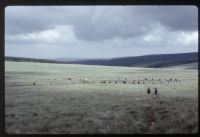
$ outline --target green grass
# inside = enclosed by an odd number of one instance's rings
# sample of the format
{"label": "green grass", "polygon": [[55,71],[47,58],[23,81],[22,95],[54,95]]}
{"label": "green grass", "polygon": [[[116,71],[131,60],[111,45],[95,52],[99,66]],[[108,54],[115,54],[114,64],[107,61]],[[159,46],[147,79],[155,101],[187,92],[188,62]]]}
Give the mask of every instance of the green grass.
{"label": "green grass", "polygon": [[[58,64],[19,62],[5,62],[5,112],[6,132],[10,134],[32,134],[36,133],[43,134],[74,134],[97,133],[101,134],[108,133],[171,133],[196,133],[198,129],[198,70],[174,69],[153,69],[141,68],[119,67],[96,66],[84,65]],[[147,87],[153,88],[157,87],[159,92],[159,96],[151,95],[147,95],[146,91]],[[180,79],[180,82],[167,82],[163,80],[173,78]],[[134,80],[140,80],[146,84],[130,84]],[[99,82],[103,80],[112,80],[111,84],[107,83],[103,84]],[[128,84],[121,84],[126,77]],[[85,84],[80,78],[87,80]],[[157,81],[160,77],[164,82]],[[116,79],[119,83],[117,84],[113,83]],[[147,81],[143,80],[148,77]],[[36,85],[32,85],[35,81]],[[153,77],[154,81],[151,80]]]}

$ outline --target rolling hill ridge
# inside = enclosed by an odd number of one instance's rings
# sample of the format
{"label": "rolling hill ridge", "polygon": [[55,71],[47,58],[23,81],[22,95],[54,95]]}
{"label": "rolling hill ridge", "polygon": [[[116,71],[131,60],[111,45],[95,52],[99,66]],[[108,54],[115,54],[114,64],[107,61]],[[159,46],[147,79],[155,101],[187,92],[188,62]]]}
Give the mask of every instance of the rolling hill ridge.
{"label": "rolling hill ridge", "polygon": [[93,59],[81,60],[67,61],[51,59],[52,60],[42,59],[38,59],[19,57],[5,57],[5,60],[16,61],[22,62],[25,61],[37,62],[46,63],[54,63],[71,64],[75,64],[94,65],[113,66],[118,66],[133,67],[137,67],[156,68],[160,68],[172,66],[188,64],[194,63],[198,63],[198,52],[190,52],[192,53],[188,53],[168,54],[164,54],[148,55],[132,57],[124,57],[108,59]]}
{"label": "rolling hill ridge", "polygon": [[135,67],[139,67],[156,68],[160,68],[170,66],[185,64],[198,62],[198,54],[197,52],[193,52],[191,53],[187,53],[171,54],[167,54],[149,55],[133,57],[128,57],[109,59],[105,60],[103,59],[95,60],[97,59],[91,60],[73,61],[69,61],[68,63],[74,64],[78,64],[97,65],[114,66],[118,66]]}

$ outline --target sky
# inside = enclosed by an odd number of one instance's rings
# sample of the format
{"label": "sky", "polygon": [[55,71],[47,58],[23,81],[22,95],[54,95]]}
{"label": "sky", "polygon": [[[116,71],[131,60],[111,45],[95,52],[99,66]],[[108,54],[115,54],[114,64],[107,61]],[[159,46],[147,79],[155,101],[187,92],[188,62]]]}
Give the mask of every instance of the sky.
{"label": "sky", "polygon": [[198,9],[194,6],[138,6],[133,6],[8,6],[5,10],[5,55],[9,56],[52,59],[50,58],[109,58],[135,56],[154,54],[184,53],[189,52],[198,52]]}

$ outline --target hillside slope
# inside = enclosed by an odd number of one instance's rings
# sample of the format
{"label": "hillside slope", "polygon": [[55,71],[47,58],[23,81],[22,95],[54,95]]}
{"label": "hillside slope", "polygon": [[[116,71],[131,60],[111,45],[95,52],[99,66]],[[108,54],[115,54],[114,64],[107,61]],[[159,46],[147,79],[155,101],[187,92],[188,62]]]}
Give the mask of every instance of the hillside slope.
{"label": "hillside slope", "polygon": [[105,60],[90,60],[74,61],[70,61],[67,63],[76,64],[80,64],[95,65],[99,65],[114,66],[118,66],[137,67],[145,67],[156,68],[160,68],[168,66],[172,66],[176,65],[192,63],[198,62],[198,53],[196,52],[191,52],[193,53],[188,53],[170,54],[150,55],[141,56],[135,57],[129,57],[117,58]]}
{"label": "hillside slope", "polygon": [[[109,59],[95,59],[79,60],[63,61],[65,60],[60,61],[52,59],[53,60],[42,59],[38,59],[19,57],[5,57],[5,60],[23,62],[34,62],[49,63],[53,63],[72,64],[77,64],[94,65],[113,66],[118,66],[133,67],[137,67],[156,68],[160,68],[186,64],[193,63],[198,63],[198,53],[197,52],[193,52],[191,53],[187,53],[171,54],[167,54],[149,55],[133,57],[125,57]],[[198,64],[196,66],[197,69]]]}

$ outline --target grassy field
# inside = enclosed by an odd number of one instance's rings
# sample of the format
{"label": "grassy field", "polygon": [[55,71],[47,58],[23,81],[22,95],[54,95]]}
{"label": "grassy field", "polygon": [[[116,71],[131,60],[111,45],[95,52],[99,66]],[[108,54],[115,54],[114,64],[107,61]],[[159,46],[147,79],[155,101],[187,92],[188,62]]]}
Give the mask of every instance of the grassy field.
{"label": "grassy field", "polygon": [[192,63],[177,65],[169,67],[164,67],[169,69],[171,68],[174,69],[176,68],[177,69],[187,69],[198,70],[198,63],[196,62],[197,63]]}
{"label": "grassy field", "polygon": [[[153,69],[141,68],[119,67],[94,66],[86,65],[56,64],[41,63],[21,62],[9,62],[5,61],[5,111],[6,133],[11,134],[74,134],[78,133],[83,134],[88,134],[92,133],[103,134],[109,133],[110,134],[118,133],[122,134],[133,133],[196,133],[198,129],[198,71],[185,69]],[[158,95],[148,95],[146,90],[149,86],[154,93],[154,88],[158,88]],[[106,83],[101,83],[102,80],[106,80]],[[175,78],[181,81],[174,81]],[[172,78],[172,81],[166,81]],[[135,84],[131,83],[135,80]],[[126,81],[125,85],[122,81]],[[140,80],[140,84],[136,83]]]}

